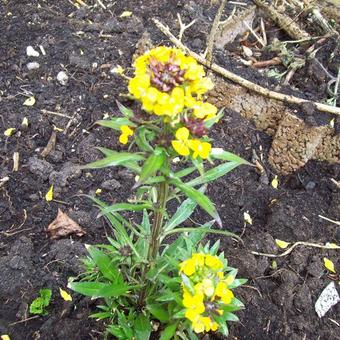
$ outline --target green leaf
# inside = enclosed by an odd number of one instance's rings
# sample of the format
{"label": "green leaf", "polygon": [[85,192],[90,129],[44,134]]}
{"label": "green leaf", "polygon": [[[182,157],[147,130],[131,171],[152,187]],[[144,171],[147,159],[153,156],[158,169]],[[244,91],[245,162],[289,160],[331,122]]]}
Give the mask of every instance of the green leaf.
{"label": "green leaf", "polygon": [[133,117],[134,115],[133,111],[130,109],[126,107],[117,100],[116,99],[116,103],[120,112],[125,116],[128,117]]}
{"label": "green leaf", "polygon": [[41,289],[39,292],[40,295],[43,301],[44,306],[48,306],[50,302],[52,296],[52,292],[51,289]]}
{"label": "green leaf", "polygon": [[149,210],[153,208],[152,204],[148,203],[133,204],[129,203],[119,203],[108,206],[101,210],[101,215],[106,215],[110,213],[121,211],[134,211],[136,212],[141,211],[145,209],[147,209]]}
{"label": "green leaf", "polygon": [[210,155],[211,158],[216,159],[227,161],[234,162],[241,164],[244,164],[253,165],[244,159],[230,152],[224,150],[220,148],[212,148]]}
{"label": "green leaf", "polygon": [[201,185],[214,180],[218,179],[218,178],[223,176],[241,164],[242,163],[234,162],[228,162],[219,165],[205,172],[203,177],[198,177],[186,183],[187,185],[194,186]]}
{"label": "green leaf", "polygon": [[248,280],[246,279],[234,279],[234,281],[227,287],[231,289],[232,289],[236,288],[241,285],[245,284]]}
{"label": "green leaf", "polygon": [[97,298],[102,297],[117,297],[126,293],[129,289],[133,288],[123,283],[117,284],[108,284],[97,282],[72,282],[68,284],[68,288],[69,288],[80,294]]}
{"label": "green leaf", "polygon": [[89,253],[91,257],[99,269],[103,276],[113,282],[121,282],[122,280],[122,276],[120,272],[119,272],[115,263],[113,263],[112,259],[101,251],[96,248],[92,246],[87,246],[87,250]]}
{"label": "green leaf", "polygon": [[145,315],[141,313],[139,313],[134,323],[134,328],[137,340],[147,340],[151,337],[150,336],[152,330],[149,318]]}
{"label": "green leaf", "polygon": [[215,117],[212,118],[205,121],[204,126],[205,124],[205,127],[209,129],[210,128],[224,116],[224,109],[226,108],[222,108]]}
{"label": "green leaf", "polygon": [[[195,209],[198,203],[190,198],[188,198],[184,201],[183,201],[179,208],[177,209],[175,213],[171,218],[166,224],[164,227],[165,232],[173,229],[180,224],[185,221],[191,216]],[[205,187],[203,187],[198,190],[202,193],[204,193],[205,189]]]}
{"label": "green leaf", "polygon": [[175,173],[174,176],[175,177],[179,178],[188,176],[190,174],[196,170],[196,167],[187,167],[189,168],[185,168]]}
{"label": "green leaf", "polygon": [[215,219],[219,226],[223,225],[214,205],[206,195],[186,184],[185,184],[178,179],[174,179],[169,182],[177,187],[188,197],[194,201],[211,216]]}
{"label": "green leaf", "polygon": [[108,156],[103,159],[97,161],[81,166],[81,169],[96,169],[103,168],[111,166],[125,165],[126,163],[133,162],[137,162],[145,159],[144,158],[144,157],[139,154],[134,153],[122,152],[112,152],[112,154]]}
{"label": "green leaf", "polygon": [[110,128],[116,130],[120,130],[121,126],[127,125],[128,126],[134,127],[137,125],[133,123],[128,119],[123,117],[118,117],[120,118],[113,118],[109,120],[100,120],[95,123],[101,126]]}
{"label": "green leaf", "polygon": [[163,149],[161,148],[156,148],[154,151],[145,162],[142,168],[138,182],[134,185],[134,189],[143,183],[152,176],[156,174],[157,172],[162,166],[166,159],[166,155]]}
{"label": "green leaf", "polygon": [[144,210],[143,213],[143,217],[141,225],[143,228],[145,235],[150,235],[151,233],[151,226],[149,216],[147,210]]}
{"label": "green leaf", "polygon": [[101,320],[103,319],[112,317],[112,313],[108,312],[100,312],[92,314],[88,317],[93,318],[97,320]]}
{"label": "green leaf", "polygon": [[151,132],[144,127],[139,127],[135,134],[135,141],[140,149],[140,150],[148,152],[153,152],[154,150],[150,144],[147,138],[148,133],[150,136],[151,134],[154,135],[154,134],[155,133]]}
{"label": "green leaf", "polygon": [[167,310],[160,304],[147,304],[147,308],[152,315],[160,321],[163,322],[168,322],[169,320],[169,314]]}
{"label": "green leaf", "polygon": [[168,325],[161,333],[160,335],[160,339],[158,340],[171,340],[176,332],[178,324],[179,323],[175,323],[175,324]]}
{"label": "green leaf", "polygon": [[239,318],[234,314],[229,312],[225,312],[227,313],[224,313],[225,320],[227,321],[238,322],[239,320]]}
{"label": "green leaf", "polygon": [[40,296],[35,299],[34,299],[30,305],[29,310],[31,314],[42,315],[47,315],[46,307],[48,307],[49,306],[52,295],[52,293],[51,289],[42,289],[38,292]]}

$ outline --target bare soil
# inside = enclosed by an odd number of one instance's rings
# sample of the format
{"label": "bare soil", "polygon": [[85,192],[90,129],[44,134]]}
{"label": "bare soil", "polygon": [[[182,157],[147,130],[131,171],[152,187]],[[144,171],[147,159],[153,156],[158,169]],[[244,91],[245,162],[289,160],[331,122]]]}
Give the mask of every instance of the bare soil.
{"label": "bare soil", "polygon": [[[155,46],[169,43],[151,21],[152,16],[158,18],[176,33],[178,29],[176,14],[180,12],[183,22],[198,21],[184,33],[183,42],[197,52],[203,52],[217,7],[208,1],[158,0],[104,2],[108,8],[75,8],[70,1],[7,0],[0,3],[0,179],[10,177],[0,187],[0,334],[9,334],[12,340],[37,339],[102,339],[103,326],[87,318],[97,303],[73,293],[73,302],[64,302],[59,295],[59,287],[66,288],[68,277],[76,276],[82,271],[79,259],[86,254],[84,244],[103,243],[110,229],[103,219],[97,219],[98,210],[82,194],[93,194],[99,188],[103,188],[101,198],[109,202],[123,202],[132,195],[133,175],[117,167],[95,171],[81,171],[77,166],[100,158],[95,146],[122,149],[114,132],[92,125],[106,114],[118,115],[115,100],[127,90],[124,81],[110,73],[110,68],[118,64],[126,68],[130,67],[136,43],[147,29]],[[332,179],[340,181],[340,165],[311,161],[301,170],[288,176],[279,176],[280,183],[277,190],[269,184],[276,174],[268,163],[268,154],[271,144],[271,137],[255,129],[254,125],[234,111],[227,110],[225,116],[213,132],[214,146],[229,150],[252,162],[255,152],[260,158],[265,170],[261,175],[256,168],[241,167],[208,187],[208,193],[217,206],[225,229],[242,235],[244,245],[228,239],[222,239],[222,247],[232,266],[239,267],[239,276],[249,278],[248,285],[237,291],[247,308],[238,314],[242,322],[230,325],[230,339],[339,339],[339,329],[340,305],[336,306],[320,320],[315,312],[314,303],[330,279],[323,266],[323,256],[332,259],[339,271],[340,261],[337,251],[298,247],[288,256],[276,259],[277,268],[273,269],[272,259],[251,254],[251,250],[273,253],[279,252],[274,240],[340,243],[340,228],[318,217],[322,215],[338,221],[340,217],[340,191]],[[86,232],[85,237],[51,240],[46,233],[46,228],[57,215],[58,207],[81,225]],[[314,79],[315,73],[309,73],[302,70],[294,78],[292,92],[316,101],[327,98],[326,80]],[[234,52],[227,48],[215,52],[217,63],[265,86],[277,86],[274,81],[238,62]],[[53,296],[48,316],[33,318],[28,312],[28,306],[37,295],[40,288],[52,288]],[[44,159],[41,155],[55,127],[65,130],[57,133],[56,148]],[[59,71],[65,71],[70,77],[65,87],[56,80]],[[53,183],[55,190],[55,200],[48,203],[43,197]],[[40,53],[40,57],[28,57],[25,50],[30,44]],[[34,95],[37,103],[32,107],[22,106],[28,95]],[[253,224],[244,227],[243,214],[246,210],[253,217]],[[13,152],[20,155],[19,171],[13,172]],[[199,210],[193,219],[201,223],[208,218]],[[28,70],[26,64],[33,61],[41,64],[37,70]],[[8,139],[2,133],[11,126],[17,129]],[[128,18],[118,18],[127,9],[134,13]],[[332,40],[324,50],[330,53],[335,44]],[[24,117],[28,117],[28,128],[20,126]],[[232,4],[227,5],[225,17],[232,11]],[[46,56],[40,52],[39,44],[45,48]],[[328,59],[322,53],[321,61],[326,63]],[[276,27],[274,33],[284,34]],[[88,0],[89,5],[97,2]]]}

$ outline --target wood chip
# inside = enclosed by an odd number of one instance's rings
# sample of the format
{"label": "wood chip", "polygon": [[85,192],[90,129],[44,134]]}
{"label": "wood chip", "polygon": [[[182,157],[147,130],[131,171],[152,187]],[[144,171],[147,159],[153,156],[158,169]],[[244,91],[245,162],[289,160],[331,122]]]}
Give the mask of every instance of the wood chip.
{"label": "wood chip", "polygon": [[45,157],[53,150],[54,150],[56,143],[56,138],[57,134],[55,130],[53,130],[49,140],[46,146],[41,153],[42,158],[43,157]]}
{"label": "wood chip", "polygon": [[62,209],[58,209],[58,213],[56,219],[48,226],[47,231],[52,239],[59,239],[63,237],[66,237],[72,234],[74,234],[79,237],[80,237],[86,234],[84,230],[79,226],[79,224],[74,221],[65,213],[60,210]]}
{"label": "wood chip", "polygon": [[14,152],[13,155],[13,172],[17,172],[19,169],[19,161],[20,155],[19,157],[19,152]]}

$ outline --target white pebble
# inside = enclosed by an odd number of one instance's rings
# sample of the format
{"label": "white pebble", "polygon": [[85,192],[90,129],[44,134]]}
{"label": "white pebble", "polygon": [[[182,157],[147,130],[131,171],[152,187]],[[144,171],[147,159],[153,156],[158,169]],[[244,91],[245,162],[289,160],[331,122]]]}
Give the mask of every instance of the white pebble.
{"label": "white pebble", "polygon": [[39,69],[40,65],[39,63],[35,62],[29,62],[28,64],[27,62],[27,66],[26,64],[28,70],[32,70]]}
{"label": "white pebble", "polygon": [[43,46],[41,45],[39,45],[40,50],[43,56],[47,55],[46,54],[46,52]]}
{"label": "white pebble", "polygon": [[37,51],[31,46],[27,46],[26,51],[27,56],[35,57],[39,57],[40,53]]}
{"label": "white pebble", "polygon": [[64,86],[67,85],[68,80],[69,78],[67,74],[63,71],[60,71],[57,76],[57,80],[58,80],[60,84]]}

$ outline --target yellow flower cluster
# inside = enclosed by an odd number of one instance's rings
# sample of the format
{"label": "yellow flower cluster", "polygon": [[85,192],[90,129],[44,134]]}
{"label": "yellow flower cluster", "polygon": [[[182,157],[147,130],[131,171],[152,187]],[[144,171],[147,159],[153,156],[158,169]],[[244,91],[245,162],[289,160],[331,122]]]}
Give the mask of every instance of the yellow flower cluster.
{"label": "yellow flower cluster", "polygon": [[135,71],[135,76],[129,81],[128,90],[135,98],[141,102],[144,110],[157,115],[174,117],[180,113],[185,109],[192,109],[194,117],[207,119],[216,115],[217,110],[215,106],[201,101],[201,95],[213,88],[213,84],[211,80],[205,77],[205,72],[202,66],[198,64],[194,58],[187,56],[179,49],[160,46],[149,51],[136,59],[134,63]]}
{"label": "yellow flower cluster", "polygon": [[228,287],[235,279],[231,276],[224,277],[223,264],[221,260],[216,256],[200,253],[194,253],[191,258],[186,260],[180,264],[180,272],[184,273],[190,280],[195,290],[191,291],[183,284],[183,305],[186,309],[185,313],[185,317],[191,321],[193,330],[197,333],[215,331],[220,327],[213,317],[215,315],[223,315],[223,310],[219,308],[221,304],[230,304],[234,296],[232,291]]}
{"label": "yellow flower cluster", "polygon": [[198,156],[204,159],[208,158],[211,150],[211,144],[207,142],[202,142],[198,139],[189,139],[190,131],[186,127],[182,127],[177,130],[175,135],[176,139],[172,141],[172,145],[174,149],[179,155],[186,156],[190,155],[190,150],[193,151],[192,156],[195,160]]}

